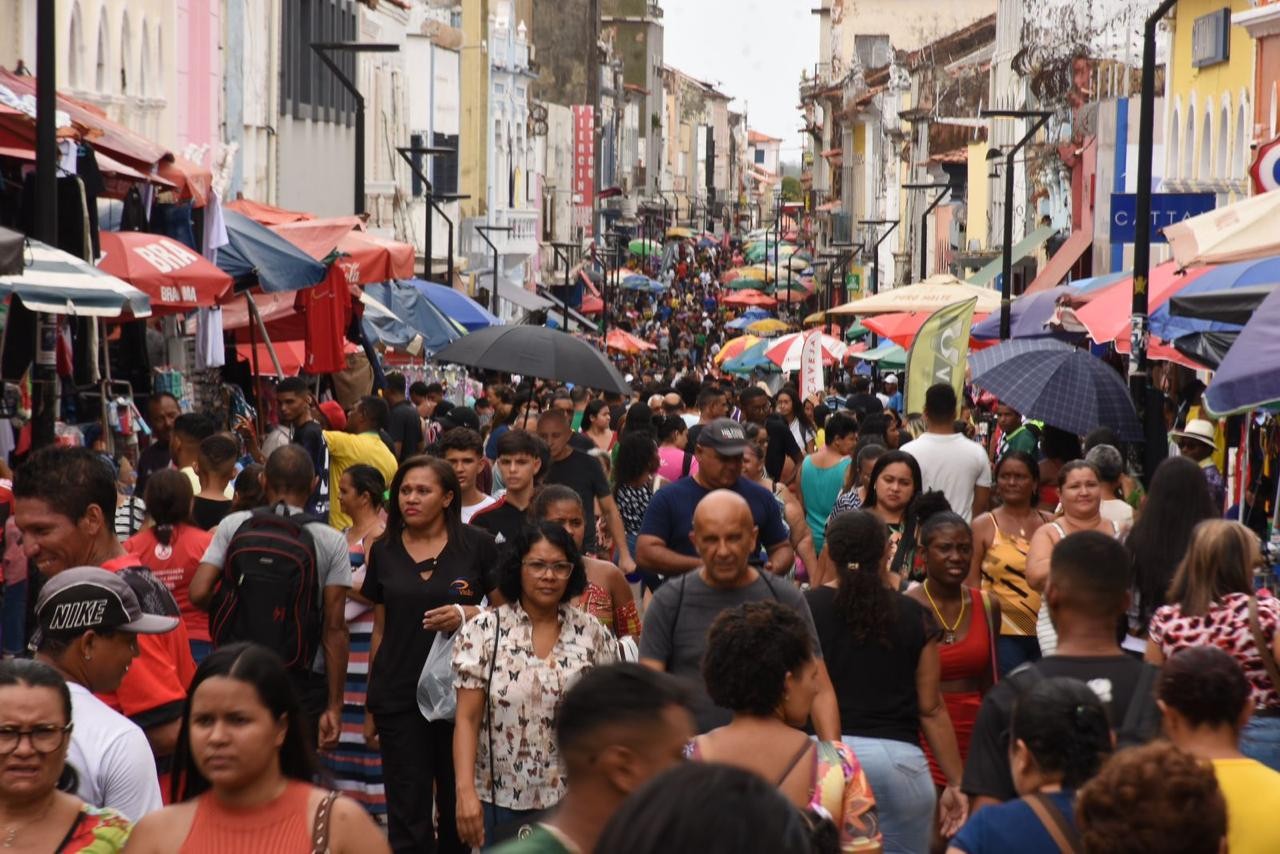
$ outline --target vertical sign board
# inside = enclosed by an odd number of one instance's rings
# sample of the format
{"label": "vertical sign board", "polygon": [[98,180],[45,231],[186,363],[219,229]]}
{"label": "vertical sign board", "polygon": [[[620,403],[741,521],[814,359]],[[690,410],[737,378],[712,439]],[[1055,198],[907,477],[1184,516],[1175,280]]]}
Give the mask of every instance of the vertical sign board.
{"label": "vertical sign board", "polygon": [[592,211],[595,193],[594,178],[594,159],[593,144],[595,127],[594,108],[590,105],[576,105],[571,108],[574,130],[574,152],[573,189],[575,209],[575,224],[584,229],[584,236],[593,236]]}

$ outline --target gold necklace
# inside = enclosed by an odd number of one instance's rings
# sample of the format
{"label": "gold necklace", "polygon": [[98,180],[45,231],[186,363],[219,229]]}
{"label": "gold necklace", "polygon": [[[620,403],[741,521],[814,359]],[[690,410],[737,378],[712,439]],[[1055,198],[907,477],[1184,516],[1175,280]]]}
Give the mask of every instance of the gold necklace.
{"label": "gold necklace", "polygon": [[942,644],[954,644],[957,639],[957,631],[962,622],[965,611],[966,601],[962,590],[960,612],[954,624],[950,626],[947,625],[938,607],[929,592],[927,586],[928,578],[922,584],[923,591],[940,623],[944,630],[942,638]]}
{"label": "gold necklace", "polygon": [[29,827],[42,821],[48,815],[57,799],[55,794],[48,802],[39,814],[24,822],[14,825],[7,825],[4,829],[4,837],[0,847],[11,848],[16,845],[18,834]]}

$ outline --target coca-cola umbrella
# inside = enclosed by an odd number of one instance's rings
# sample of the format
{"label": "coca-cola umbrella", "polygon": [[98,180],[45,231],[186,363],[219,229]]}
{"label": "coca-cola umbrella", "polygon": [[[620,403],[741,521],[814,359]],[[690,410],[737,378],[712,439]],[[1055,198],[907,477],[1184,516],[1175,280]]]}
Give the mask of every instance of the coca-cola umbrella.
{"label": "coca-cola umbrella", "polygon": [[233,280],[231,276],[188,247],[166,236],[141,232],[104,232],[100,235],[102,254],[96,267],[144,291],[150,297],[153,314],[159,315],[185,312],[196,308],[213,306],[232,288]]}
{"label": "coca-cola umbrella", "polygon": [[433,358],[437,362],[458,364],[476,368],[570,383],[592,389],[630,395],[631,387],[604,354],[580,339],[566,333],[540,326],[519,325],[491,327],[469,333],[438,351]]}

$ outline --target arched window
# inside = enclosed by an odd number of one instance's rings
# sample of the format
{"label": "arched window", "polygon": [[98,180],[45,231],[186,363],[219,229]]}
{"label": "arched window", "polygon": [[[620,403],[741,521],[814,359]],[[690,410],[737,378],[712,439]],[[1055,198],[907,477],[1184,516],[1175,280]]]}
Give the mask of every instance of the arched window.
{"label": "arched window", "polygon": [[1242,100],[1237,109],[1230,178],[1241,179],[1246,178],[1246,154],[1250,140],[1250,136],[1247,130],[1247,101]]}
{"label": "arched window", "polygon": [[141,41],[139,57],[137,92],[144,97],[151,95],[152,83],[150,76],[151,60],[151,51],[149,22],[144,19],[141,29]]}
{"label": "arched window", "polygon": [[1174,179],[1182,177],[1181,170],[1182,163],[1181,158],[1181,104],[1175,102],[1170,127],[1170,134],[1168,158],[1168,177]]}
{"label": "arched window", "polygon": [[1195,106],[1193,101],[1187,110],[1186,123],[1186,130],[1182,145],[1183,154],[1179,177],[1185,179],[1190,179],[1194,177],[1195,130]]}
{"label": "arched window", "polygon": [[1212,177],[1213,107],[1210,99],[1205,106],[1203,123],[1200,132],[1198,167],[1195,178],[1206,181]]}
{"label": "arched window", "polygon": [[1231,127],[1231,121],[1229,107],[1229,97],[1225,95],[1219,112],[1219,125],[1217,131],[1216,169],[1213,177],[1219,180],[1224,180],[1235,176],[1228,172],[1229,158],[1229,135]]}
{"label": "arched window", "polygon": [[132,62],[133,56],[131,27],[128,13],[126,9],[122,16],[122,20],[119,53],[119,90],[121,94],[132,94],[131,86],[138,86]]}
{"label": "arched window", "polygon": [[106,12],[104,8],[100,13],[99,17],[95,77],[95,91],[100,94],[107,94],[110,90],[110,74],[111,68],[109,60],[109,43],[106,22]]}
{"label": "arched window", "polygon": [[83,86],[84,60],[83,24],[79,3],[73,3],[71,10],[68,37],[68,82],[72,88],[78,89]]}

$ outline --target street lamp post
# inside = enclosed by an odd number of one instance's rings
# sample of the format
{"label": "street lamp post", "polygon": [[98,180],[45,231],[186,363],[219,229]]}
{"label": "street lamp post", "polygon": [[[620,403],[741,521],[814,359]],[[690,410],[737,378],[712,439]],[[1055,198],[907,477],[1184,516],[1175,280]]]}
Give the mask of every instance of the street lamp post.
{"label": "street lamp post", "polygon": [[910,183],[901,185],[904,190],[925,190],[940,189],[939,193],[925,209],[921,216],[920,229],[920,267],[919,280],[924,281],[927,277],[928,237],[927,239],[928,217],[949,193],[951,189],[949,185],[940,185],[933,183]]}
{"label": "street lamp post", "polygon": [[1051,112],[1028,110],[983,110],[980,115],[984,118],[1020,118],[1035,119],[1028,131],[1006,154],[1005,194],[1004,203],[1004,237],[1001,292],[1000,338],[1007,341],[1010,336],[1011,318],[1012,281],[1013,188],[1013,175],[1015,156],[1035,135],[1051,116]]}
{"label": "street lamp post", "polygon": [[569,323],[569,308],[568,303],[570,282],[569,278],[572,259],[571,252],[579,247],[576,243],[566,242],[552,242],[551,245],[555,253],[557,260],[563,260],[565,268],[563,302],[562,303],[563,329],[567,334]]}
{"label": "street lamp post", "polygon": [[493,281],[493,288],[490,299],[491,305],[491,311],[496,317],[498,314],[498,268],[499,260],[497,247],[489,238],[489,233],[510,233],[515,229],[510,226],[502,227],[487,225],[477,225],[476,230],[491,250],[493,267],[492,273]]}
{"label": "street lamp post", "polygon": [[[425,187],[424,193],[426,202],[425,211],[424,280],[432,281],[431,273],[433,250],[433,235],[432,210],[434,206],[434,189],[414,157],[429,157],[437,155],[456,153],[456,149],[448,147],[416,146],[401,146],[396,149],[411,171]],[[452,271],[450,270],[450,285],[452,285]],[[450,251],[452,248],[452,240],[450,240]]]}
{"label": "street lamp post", "polygon": [[470,199],[471,195],[454,193],[446,194],[437,194],[430,196],[430,207],[446,221],[447,227],[447,286],[452,288],[454,281],[454,222],[444,210],[440,207],[439,203],[465,200]]}
{"label": "street lamp post", "polygon": [[[847,301],[848,297],[845,281],[848,270],[848,266],[854,255],[853,250],[859,245],[849,241],[837,241],[829,244],[830,248],[837,250],[840,257],[838,264],[842,272],[840,280],[841,296],[842,302]],[[829,301],[828,310],[833,307]]]}
{"label": "street lamp post", "polygon": [[355,131],[355,171],[354,188],[355,198],[354,211],[357,216],[365,214],[365,101],[357,86],[341,69],[331,56],[329,52],[364,53],[390,53],[399,51],[399,45],[390,43],[336,42],[312,42],[310,46],[343,86],[354,97],[356,104]]}
{"label": "street lamp post", "polygon": [[[900,220],[878,219],[874,220],[860,220],[858,224],[871,227],[873,231],[884,224],[890,226],[885,232],[874,239],[871,243],[872,260],[871,295],[878,294],[879,284],[879,247],[891,234],[899,224]],[[873,350],[879,343],[879,336],[872,332],[872,344]],[[873,375],[878,375],[878,363],[873,368]]]}

